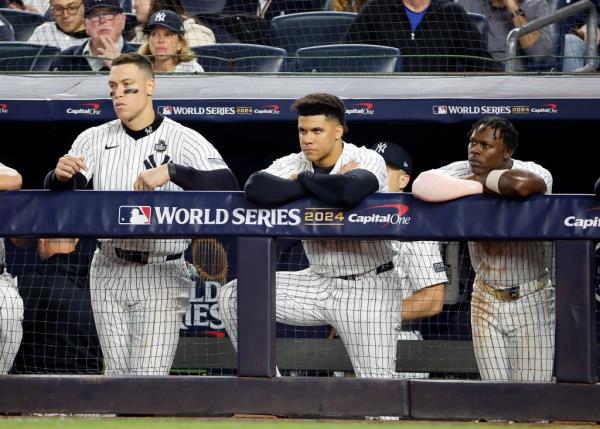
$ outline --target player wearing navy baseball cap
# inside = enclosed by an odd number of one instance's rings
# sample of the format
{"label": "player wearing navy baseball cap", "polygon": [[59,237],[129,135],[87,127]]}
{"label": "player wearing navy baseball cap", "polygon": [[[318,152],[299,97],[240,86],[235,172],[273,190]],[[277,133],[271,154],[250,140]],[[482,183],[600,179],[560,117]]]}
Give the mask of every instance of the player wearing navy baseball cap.
{"label": "player wearing navy baseball cap", "polygon": [[412,158],[408,152],[401,146],[395,143],[388,141],[381,141],[371,146],[371,148],[382,156],[386,162],[388,177],[388,192],[402,192],[409,183],[413,165]]}

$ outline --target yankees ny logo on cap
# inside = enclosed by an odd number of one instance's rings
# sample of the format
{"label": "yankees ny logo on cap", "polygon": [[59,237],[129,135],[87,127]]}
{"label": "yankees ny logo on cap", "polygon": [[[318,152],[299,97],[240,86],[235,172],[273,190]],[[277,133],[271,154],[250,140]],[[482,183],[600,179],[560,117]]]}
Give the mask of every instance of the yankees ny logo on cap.
{"label": "yankees ny logo on cap", "polygon": [[164,22],[166,17],[166,14],[163,12],[157,12],[155,16],[155,21],[158,22]]}
{"label": "yankees ny logo on cap", "polygon": [[387,144],[385,143],[378,143],[375,149],[376,152],[380,153],[384,153],[387,147]]}

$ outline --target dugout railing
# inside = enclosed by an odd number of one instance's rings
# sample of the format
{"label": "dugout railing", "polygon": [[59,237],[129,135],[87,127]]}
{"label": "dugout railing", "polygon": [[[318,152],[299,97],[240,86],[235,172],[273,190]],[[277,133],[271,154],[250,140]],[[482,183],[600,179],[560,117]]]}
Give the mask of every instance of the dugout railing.
{"label": "dugout railing", "polygon": [[[275,212],[263,212],[259,223],[258,208],[247,202],[241,193],[94,192],[90,191],[64,192],[21,191],[0,193],[0,235],[7,237],[177,237],[222,236],[238,237],[239,330],[238,376],[179,377],[30,376],[12,375],[0,377],[0,413],[111,413],[131,415],[226,415],[235,413],[318,416],[365,416],[394,415],[407,418],[444,419],[575,420],[600,421],[600,388],[597,384],[594,293],[593,286],[595,280],[592,242],[600,236],[597,198],[585,195],[561,195],[535,196],[523,201],[513,201],[491,196],[476,196],[441,204],[429,204],[414,200],[410,194],[370,196],[353,209],[344,211],[344,225],[318,226],[304,221],[306,211],[323,205],[311,200],[303,200],[278,208],[284,213],[292,212],[303,221],[291,225]],[[556,323],[555,383],[527,383],[433,380],[378,380],[325,377],[275,377],[275,315],[274,303],[275,241],[278,237],[291,237],[461,240],[546,240],[555,242],[556,272]],[[225,222],[208,224],[161,224],[152,219],[149,225],[119,225],[120,206],[174,207],[239,213],[235,222],[230,215]],[[400,203],[407,210],[402,221],[383,227],[382,223],[363,221],[373,215],[394,215]],[[351,214],[362,216],[357,223],[350,222]]]}

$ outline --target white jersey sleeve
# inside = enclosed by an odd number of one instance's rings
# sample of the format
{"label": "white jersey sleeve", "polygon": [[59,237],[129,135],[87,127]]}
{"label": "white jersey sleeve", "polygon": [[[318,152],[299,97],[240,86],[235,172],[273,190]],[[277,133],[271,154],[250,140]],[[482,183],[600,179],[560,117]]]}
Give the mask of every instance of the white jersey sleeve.
{"label": "white jersey sleeve", "polygon": [[379,154],[373,150],[364,147],[359,149],[360,155],[360,159],[355,160],[360,164],[360,168],[367,170],[374,174],[378,181],[378,192],[387,192],[388,190],[387,170],[384,158]]}
{"label": "white jersey sleeve", "polygon": [[458,161],[434,170],[445,175],[456,178],[460,179],[464,179],[466,177],[471,176],[472,172],[468,161]]}
{"label": "white jersey sleeve", "polygon": [[182,155],[183,160],[186,166],[192,167],[198,170],[202,170],[206,171],[229,168],[220,154],[208,140],[199,133],[186,127],[182,127],[183,150]]}
{"label": "white jersey sleeve", "polygon": [[85,177],[88,182],[93,176],[96,162],[94,151],[95,144],[99,144],[98,141],[103,141],[103,137],[97,134],[102,134],[99,128],[91,128],[83,132],[77,137],[68,153],[69,155],[76,156],[84,155],[84,162],[87,167],[87,170],[81,170],[81,175],[82,173]]}
{"label": "white jersey sleeve", "polygon": [[[303,155],[300,154],[290,154],[290,155],[280,158],[276,160],[267,168],[262,171],[278,177],[288,179],[294,174],[310,169],[310,162],[306,161],[303,163],[299,161],[299,157]],[[302,168],[302,164],[306,164],[306,168]]]}
{"label": "white jersey sleeve", "polygon": [[438,242],[428,241],[416,241],[414,242],[395,242],[395,246],[398,251],[394,259],[394,264],[402,281],[402,290],[403,298],[406,298],[421,289],[435,285],[447,282],[446,268],[440,253]]}

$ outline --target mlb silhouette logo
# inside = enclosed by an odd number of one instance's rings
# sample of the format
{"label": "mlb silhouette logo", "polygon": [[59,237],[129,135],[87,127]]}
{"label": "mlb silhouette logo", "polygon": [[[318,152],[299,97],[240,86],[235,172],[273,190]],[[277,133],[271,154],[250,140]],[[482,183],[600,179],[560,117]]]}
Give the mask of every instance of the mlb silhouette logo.
{"label": "mlb silhouette logo", "polygon": [[448,107],[445,105],[441,105],[437,106],[433,106],[433,114],[441,115],[445,115],[448,114]]}
{"label": "mlb silhouette logo", "polygon": [[172,115],[173,113],[173,107],[171,106],[158,106],[158,112],[163,115]]}
{"label": "mlb silhouette logo", "polygon": [[119,206],[119,224],[124,225],[149,225],[151,217],[151,206]]}

